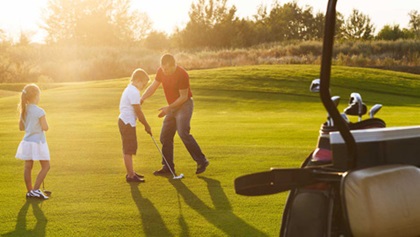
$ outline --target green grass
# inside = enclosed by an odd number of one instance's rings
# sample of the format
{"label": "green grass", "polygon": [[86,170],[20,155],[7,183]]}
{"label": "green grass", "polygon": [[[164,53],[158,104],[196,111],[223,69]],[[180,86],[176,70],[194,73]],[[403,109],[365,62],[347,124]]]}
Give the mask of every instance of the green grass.
{"label": "green grass", "polygon": [[[0,197],[0,234],[7,236],[225,236],[276,236],[279,232],[282,213],[287,193],[256,197],[243,197],[235,194],[233,183],[235,178],[242,175],[267,170],[271,167],[298,167],[316,145],[319,127],[325,120],[326,113],[317,94],[310,93],[308,89],[312,79],[319,77],[319,66],[279,65],[224,68],[190,72],[195,104],[195,110],[192,122],[192,133],[211,162],[207,171],[201,175],[195,175],[195,165],[177,136],[175,142],[175,159],[177,172],[187,176],[182,181],[153,176],[152,172],[160,167],[159,153],[151,140],[139,125],[138,129],[139,151],[134,160],[136,171],[146,175],[146,184],[130,185],[125,182],[120,139],[117,124],[119,98],[127,83],[127,78],[103,81],[59,84],[45,86],[41,96],[40,106],[46,110],[50,129],[46,134],[51,154],[51,169],[45,182],[46,188],[53,191],[52,199],[41,203],[26,202],[23,178],[23,162],[14,158],[17,146],[24,134],[18,131],[16,106],[19,100],[20,84],[0,84],[0,186],[2,193]],[[388,126],[419,125],[420,105],[420,76],[381,70],[341,67],[333,67],[331,94],[342,96],[340,111],[346,106],[349,94],[356,91],[360,93],[369,108],[377,102],[384,106],[377,115],[386,121]],[[157,117],[157,109],[166,104],[161,89],[142,106],[157,139],[162,120]],[[34,178],[39,169],[38,163],[34,169]]]}

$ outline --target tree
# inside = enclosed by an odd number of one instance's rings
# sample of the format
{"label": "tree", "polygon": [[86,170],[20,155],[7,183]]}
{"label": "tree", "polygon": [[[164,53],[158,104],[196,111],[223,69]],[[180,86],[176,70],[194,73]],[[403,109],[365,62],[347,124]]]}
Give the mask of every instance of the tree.
{"label": "tree", "polygon": [[395,25],[391,26],[389,25],[385,25],[378,33],[376,38],[382,40],[395,40],[405,38],[405,36],[403,30],[400,29],[399,25]]}
{"label": "tree", "polygon": [[296,2],[287,3],[282,6],[277,2],[276,2],[270,13],[268,22],[270,26],[272,39],[275,41],[292,40],[309,40],[314,39],[319,37],[320,33],[320,27],[319,23],[324,18],[320,14],[316,20],[315,19],[312,12],[312,8],[307,6],[303,8],[299,7]]}
{"label": "tree", "polygon": [[180,37],[179,38],[181,47],[193,48],[206,46],[209,42],[207,36],[210,34],[211,26],[207,19],[208,18],[207,13],[205,0],[199,0],[196,4],[192,3],[189,13],[189,21],[186,26],[185,29],[179,32]]}
{"label": "tree", "polygon": [[310,25],[311,23],[312,33],[312,39],[322,39],[324,36],[324,31],[325,17],[323,13],[319,12],[318,12],[313,19],[312,22],[308,22]]}
{"label": "tree", "polygon": [[42,27],[48,32],[47,43],[74,43],[88,45],[111,45],[136,41],[146,36],[145,32],[149,31],[151,27],[150,21],[147,16],[137,11],[129,12],[130,0],[75,0],[71,1],[65,0],[49,0],[47,10],[44,16],[45,25]]}
{"label": "tree", "polygon": [[297,29],[290,29],[294,23],[293,22],[296,17],[298,9],[296,3],[290,3],[286,6],[282,6],[277,2],[275,2],[270,12],[268,21],[270,26],[271,35],[272,41],[282,41],[286,40],[291,39]]}
{"label": "tree", "polygon": [[146,38],[152,31],[152,22],[148,15],[143,12],[137,11],[129,12],[131,0],[114,0],[112,13],[110,16],[112,22],[114,22],[114,25],[117,26],[115,32],[120,41],[139,41]]}
{"label": "tree", "polygon": [[345,39],[356,40],[368,40],[373,38],[374,27],[371,23],[371,19],[367,16],[355,9],[353,9],[353,11],[345,22],[343,26],[343,38]]}
{"label": "tree", "polygon": [[409,21],[410,29],[413,33],[415,36],[415,38],[420,39],[420,13],[418,11],[414,10],[410,12],[409,13],[410,20]]}
{"label": "tree", "polygon": [[227,46],[231,43],[234,27],[236,9],[235,5],[230,8],[227,7],[227,0],[199,0],[195,3],[192,3],[189,13],[189,17],[190,19],[184,30],[180,31],[179,34],[180,46],[188,48],[209,47],[214,47]]}
{"label": "tree", "polygon": [[[268,20],[269,15],[267,11],[267,7],[261,3],[257,10],[257,14],[253,16],[253,20],[246,20],[242,19],[239,24],[242,25],[240,33],[244,35],[244,40],[248,42],[245,44],[249,46],[263,43],[270,42],[270,31],[269,18]],[[249,36],[245,36],[246,34]]]}
{"label": "tree", "polygon": [[144,44],[146,48],[157,50],[166,49],[170,47],[170,41],[168,37],[165,33],[156,31],[152,31],[147,37],[145,40]]}
{"label": "tree", "polygon": [[234,38],[238,35],[237,28],[237,23],[238,19],[236,19],[235,15],[237,10],[235,6],[229,9],[228,10],[224,5],[225,9],[224,10],[220,9],[218,10],[223,10],[219,14],[219,18],[213,27],[213,31],[212,38],[214,41],[213,46],[218,48],[227,47],[234,47]]}
{"label": "tree", "polygon": [[344,37],[344,22],[345,22],[343,14],[339,12],[337,12],[336,15],[335,32],[336,37],[339,39],[343,39]]}

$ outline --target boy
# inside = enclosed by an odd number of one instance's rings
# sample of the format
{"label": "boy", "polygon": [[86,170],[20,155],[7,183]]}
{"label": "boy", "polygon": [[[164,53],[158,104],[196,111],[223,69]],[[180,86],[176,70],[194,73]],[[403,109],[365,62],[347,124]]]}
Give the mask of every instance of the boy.
{"label": "boy", "polygon": [[132,156],[136,154],[137,148],[136,123],[137,118],[143,125],[145,130],[148,134],[152,135],[151,129],[141,109],[140,102],[141,96],[140,91],[145,88],[149,81],[149,76],[143,69],[136,69],[131,76],[130,82],[122,94],[119,107],[120,112],[118,124],[122,140],[123,156],[127,174],[126,179],[127,182],[145,182],[143,175],[140,175],[135,172],[133,166]]}

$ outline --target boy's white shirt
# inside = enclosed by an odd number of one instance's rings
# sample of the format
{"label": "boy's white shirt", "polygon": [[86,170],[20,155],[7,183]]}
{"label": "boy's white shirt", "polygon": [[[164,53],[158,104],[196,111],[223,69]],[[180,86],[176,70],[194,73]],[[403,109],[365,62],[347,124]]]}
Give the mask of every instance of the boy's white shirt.
{"label": "boy's white shirt", "polygon": [[139,90],[133,85],[129,84],[125,89],[122,94],[119,107],[120,113],[119,117],[125,124],[129,124],[133,127],[137,126],[136,125],[137,116],[136,115],[133,106],[135,104],[140,104],[141,94]]}

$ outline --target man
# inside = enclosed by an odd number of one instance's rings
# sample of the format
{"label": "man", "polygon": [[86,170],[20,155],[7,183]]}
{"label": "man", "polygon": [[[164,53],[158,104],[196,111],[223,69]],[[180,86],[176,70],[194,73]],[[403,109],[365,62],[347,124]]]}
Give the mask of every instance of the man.
{"label": "man", "polygon": [[209,163],[195,139],[190,133],[190,123],[192,116],[194,104],[190,87],[188,73],[182,68],[177,65],[174,56],[170,54],[164,54],[161,59],[161,65],[156,74],[155,80],[146,90],[142,98],[141,103],[149,97],[153,95],[157,88],[162,84],[168,105],[159,109],[160,112],[158,117],[165,117],[163,123],[160,138],[162,145],[162,152],[170,167],[167,167],[167,164],[162,160],[162,168],[154,172],[155,175],[170,175],[170,168],[175,172],[174,157],[173,158],[174,140],[175,132],[177,132],[191,156],[197,164],[196,175],[204,172]]}

